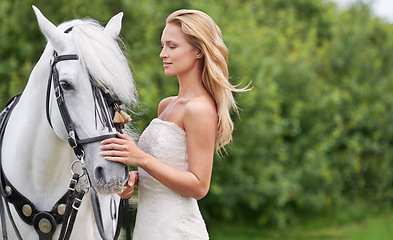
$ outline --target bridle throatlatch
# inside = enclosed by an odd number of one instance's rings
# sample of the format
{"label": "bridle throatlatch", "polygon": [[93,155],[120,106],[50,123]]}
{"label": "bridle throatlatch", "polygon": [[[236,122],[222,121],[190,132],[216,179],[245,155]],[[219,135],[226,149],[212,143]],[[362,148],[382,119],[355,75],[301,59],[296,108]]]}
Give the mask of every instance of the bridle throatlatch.
{"label": "bridle throatlatch", "polygon": [[[9,203],[13,204],[18,214],[24,222],[34,226],[40,240],[51,240],[58,224],[62,224],[59,240],[69,240],[77,214],[83,198],[90,188],[90,184],[88,174],[85,166],[83,145],[86,144],[100,141],[117,136],[115,133],[82,139],[79,138],[65,102],[63,90],[60,84],[58,71],[56,67],[57,62],[80,59],[76,54],[62,55],[58,56],[55,50],[50,65],[51,66],[48,81],[46,97],[46,116],[49,124],[53,129],[50,117],[49,110],[51,90],[51,85],[53,81],[54,95],[65,127],[68,135],[67,140],[78,159],[73,162],[71,166],[72,177],[70,181],[68,191],[56,202],[51,211],[39,211],[34,204],[20,193],[15,188],[8,180],[5,175],[1,166],[1,150],[4,132],[10,115],[14,107],[19,100],[19,96],[14,98],[1,113],[0,118],[0,185],[0,218],[2,227],[3,239],[8,239],[5,218],[5,210],[7,211],[9,218],[17,237],[21,240],[22,238],[10,212]],[[96,85],[91,81],[93,90],[94,100],[98,106],[96,109],[96,120],[97,122],[97,114],[99,119],[106,127],[122,132],[125,123],[132,120],[121,108],[121,101],[115,96],[108,91]],[[126,217],[126,230],[127,240],[131,239],[130,229],[128,199],[122,199],[119,208],[119,214],[114,239],[118,239],[120,233],[122,218]],[[106,240],[101,213],[100,205],[94,188],[91,194],[94,212],[98,231],[102,239]],[[81,173],[77,173],[76,169],[76,165],[80,165]],[[97,111],[106,111],[106,113],[97,113]],[[70,32],[73,28],[69,28],[66,33]],[[81,178],[84,178],[82,183],[79,183]],[[6,209],[4,209],[3,199],[5,203]],[[111,111],[108,115],[108,109]]]}

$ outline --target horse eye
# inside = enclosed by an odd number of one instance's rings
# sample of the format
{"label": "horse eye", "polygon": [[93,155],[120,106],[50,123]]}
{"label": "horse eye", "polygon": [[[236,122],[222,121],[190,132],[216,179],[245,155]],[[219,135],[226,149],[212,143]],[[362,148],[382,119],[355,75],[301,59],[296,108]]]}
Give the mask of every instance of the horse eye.
{"label": "horse eye", "polygon": [[61,88],[66,91],[72,90],[74,89],[72,85],[72,83],[71,85],[68,81],[64,80],[61,80],[60,83]]}

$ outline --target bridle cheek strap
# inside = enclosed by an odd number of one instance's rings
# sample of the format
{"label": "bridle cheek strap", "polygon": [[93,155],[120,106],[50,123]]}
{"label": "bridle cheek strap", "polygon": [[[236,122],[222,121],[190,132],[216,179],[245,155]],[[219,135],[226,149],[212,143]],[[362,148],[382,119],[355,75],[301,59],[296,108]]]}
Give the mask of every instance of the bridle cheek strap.
{"label": "bridle cheek strap", "polygon": [[[64,55],[58,56],[56,51],[54,51],[52,60],[50,62],[50,66],[51,66],[48,80],[46,98],[46,115],[49,125],[53,130],[53,126],[51,121],[49,111],[50,113],[50,105],[49,107],[50,102],[51,84],[53,79],[54,88],[56,100],[63,119],[64,122],[65,118],[69,124],[70,123],[72,122],[65,104],[63,95],[63,91],[60,85],[59,79],[59,75],[57,70],[56,65],[59,62],[69,60],[79,60],[79,58],[76,54]],[[67,130],[68,133],[70,129],[74,127],[73,126],[66,126]],[[62,107],[59,106],[64,106],[65,110],[62,112]]]}

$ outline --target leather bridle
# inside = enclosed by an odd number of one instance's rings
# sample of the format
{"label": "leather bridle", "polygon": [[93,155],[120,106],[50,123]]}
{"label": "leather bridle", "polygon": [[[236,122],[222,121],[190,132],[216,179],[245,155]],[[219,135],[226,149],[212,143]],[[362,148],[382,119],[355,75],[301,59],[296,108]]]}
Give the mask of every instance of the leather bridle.
{"label": "leather bridle", "polygon": [[58,56],[55,50],[53,56],[51,63],[51,70],[49,76],[47,88],[46,107],[46,113],[47,119],[51,127],[53,128],[50,117],[49,109],[50,101],[51,83],[53,82],[54,93],[59,110],[65,127],[68,135],[67,140],[69,144],[73,149],[76,156],[80,159],[84,156],[83,145],[84,144],[101,141],[109,138],[116,137],[116,134],[110,134],[94,137],[82,139],[79,139],[78,135],[75,130],[75,126],[72,120],[67,107],[64,96],[64,92],[60,84],[59,76],[58,71],[56,65],[58,62],[72,60],[79,60],[78,56],[73,54],[66,55],[62,55]]}

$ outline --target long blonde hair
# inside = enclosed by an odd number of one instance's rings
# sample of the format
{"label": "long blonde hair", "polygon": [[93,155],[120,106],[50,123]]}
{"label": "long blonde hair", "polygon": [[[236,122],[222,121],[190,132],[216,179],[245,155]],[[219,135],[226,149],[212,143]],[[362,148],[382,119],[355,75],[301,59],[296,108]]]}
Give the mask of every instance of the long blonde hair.
{"label": "long blonde hair", "polygon": [[217,108],[219,122],[218,123],[218,135],[215,146],[218,151],[231,141],[234,125],[230,115],[231,109],[238,113],[238,110],[232,92],[238,92],[247,90],[245,89],[238,89],[228,81],[228,50],[222,38],[222,32],[211,17],[205,13],[197,10],[182,10],[176,11],[169,15],[166,20],[166,24],[178,24],[192,45],[204,54],[203,64],[202,81],[205,87],[215,101]]}

